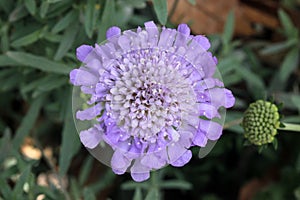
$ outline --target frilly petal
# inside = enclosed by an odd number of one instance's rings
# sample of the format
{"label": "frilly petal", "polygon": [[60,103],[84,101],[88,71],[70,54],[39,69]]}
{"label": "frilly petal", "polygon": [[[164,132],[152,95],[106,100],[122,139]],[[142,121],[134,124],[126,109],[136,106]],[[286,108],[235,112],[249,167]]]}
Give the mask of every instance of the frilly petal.
{"label": "frilly petal", "polygon": [[150,175],[150,168],[146,167],[147,166],[142,165],[140,159],[136,159],[132,167],[131,168],[131,177],[132,177],[134,181],[139,182],[145,181],[145,180],[149,179]]}
{"label": "frilly petal", "polygon": [[93,47],[89,45],[82,45],[76,49],[76,55],[77,59],[81,61],[82,62],[84,61],[87,56],[93,49]]}
{"label": "frilly petal", "polygon": [[104,107],[103,106],[101,103],[100,103],[96,104],[96,105],[81,111],[82,110],[77,111],[76,116],[77,119],[82,120],[91,120],[95,118],[100,114]]}
{"label": "frilly petal", "polygon": [[106,38],[108,39],[115,36],[121,35],[121,29],[119,27],[115,26],[114,26],[110,28],[109,28],[106,33]]}
{"label": "frilly petal", "polygon": [[119,174],[124,174],[129,166],[130,166],[131,162],[132,161],[124,156],[122,151],[118,150],[116,150],[113,155],[111,161],[111,166],[114,172],[115,173],[121,175]]}
{"label": "frilly petal", "polygon": [[78,69],[73,69],[70,73],[70,80],[73,85],[78,86],[90,86],[94,85],[98,82],[99,78],[95,75],[87,71],[82,68]]}
{"label": "frilly petal", "polygon": [[91,149],[95,148],[99,143],[102,139],[102,136],[103,130],[100,130],[94,127],[91,128],[80,132],[80,139],[84,146]]}
{"label": "frilly petal", "polygon": [[189,162],[192,157],[192,152],[189,150],[187,150],[184,154],[175,161],[171,163],[169,163],[173,166],[177,167],[181,167],[185,165],[185,164]]}
{"label": "frilly petal", "polygon": [[222,134],[222,129],[224,128],[222,127],[223,126],[216,122],[207,120],[202,120],[201,118],[200,126],[200,130],[204,132],[207,138],[211,140],[215,140],[219,139]]}

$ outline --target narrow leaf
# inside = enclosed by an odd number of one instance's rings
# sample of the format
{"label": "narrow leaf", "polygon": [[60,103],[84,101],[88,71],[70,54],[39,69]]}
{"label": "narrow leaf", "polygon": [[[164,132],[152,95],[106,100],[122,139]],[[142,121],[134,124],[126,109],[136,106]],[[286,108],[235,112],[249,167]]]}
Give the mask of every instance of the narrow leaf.
{"label": "narrow leaf", "polygon": [[78,151],[80,147],[80,143],[76,128],[75,127],[72,114],[72,103],[70,91],[68,95],[68,99],[66,102],[67,109],[65,114],[64,127],[62,133],[62,141],[59,160],[59,165],[60,167],[59,172],[61,176],[65,175],[70,165],[71,161],[73,157]]}
{"label": "narrow leaf", "polygon": [[157,188],[150,188],[149,192],[148,193],[145,198],[145,200],[155,200],[159,199],[159,192]]}
{"label": "narrow leaf", "polygon": [[30,164],[29,166],[26,167],[25,170],[24,170],[16,183],[16,186],[14,187],[13,194],[13,199],[22,199],[20,198],[23,192],[23,187],[26,182],[28,182],[29,177],[31,168]]}
{"label": "narrow leaf", "polygon": [[27,9],[30,13],[32,15],[34,15],[36,11],[36,1],[34,0],[25,0],[25,5]]}
{"label": "narrow leaf", "polygon": [[75,39],[75,37],[78,31],[78,27],[77,23],[73,23],[74,24],[67,28],[63,36],[60,44],[56,53],[54,57],[54,60],[60,60],[68,51],[72,46]]}
{"label": "narrow leaf", "polygon": [[137,187],[135,190],[133,198],[133,200],[143,200],[142,196],[142,192],[140,187]]}
{"label": "narrow leaf", "polygon": [[192,189],[192,184],[189,183],[185,181],[181,180],[171,180],[169,181],[163,181],[165,182],[161,183],[161,187],[165,189],[175,189],[190,190]]}
{"label": "narrow leaf", "polygon": [[299,49],[297,48],[293,48],[286,56],[281,66],[279,73],[279,78],[282,83],[287,81],[287,80],[291,74],[297,67],[299,63]]}
{"label": "narrow leaf", "polygon": [[14,60],[6,55],[5,54],[1,54],[3,55],[0,55],[0,69],[1,67],[16,66],[20,64]]}
{"label": "narrow leaf", "polygon": [[1,196],[5,199],[10,199],[14,198],[12,196],[12,191],[10,187],[6,181],[7,180],[2,177],[0,177],[0,188]]}
{"label": "narrow leaf", "polygon": [[12,46],[15,47],[19,47],[28,45],[33,43],[39,40],[40,36],[41,30],[36,30],[38,31],[35,31],[16,40],[11,43]]}
{"label": "narrow leaf", "polygon": [[78,12],[77,12],[73,10],[72,10],[67,14],[63,17],[63,18],[58,21],[56,25],[52,28],[51,32],[55,34],[63,30],[69,26],[71,22],[74,22],[78,16]]}
{"label": "narrow leaf", "polygon": [[7,51],[7,56],[17,62],[18,62],[18,65],[22,66],[26,66],[41,70],[47,72],[51,72],[61,74],[69,74],[69,73],[71,69],[69,66],[56,62],[49,60],[46,58],[28,53],[21,52],[17,52],[9,51],[8,53]]}
{"label": "narrow leaf", "polygon": [[84,25],[85,31],[88,37],[91,38],[94,29],[95,21],[95,17],[96,1],[94,0],[89,0],[87,3],[85,13],[85,18],[84,16],[85,21]]}
{"label": "narrow leaf", "polygon": [[84,183],[87,179],[92,167],[93,161],[94,158],[90,156],[88,156],[85,160],[83,164],[83,168],[82,166],[79,177],[79,183],[82,187]]}
{"label": "narrow leaf", "polygon": [[231,11],[228,16],[224,27],[224,31],[222,37],[223,41],[225,44],[229,44],[233,36],[234,29],[234,25],[235,21],[234,12]]}
{"label": "narrow leaf", "polygon": [[154,10],[160,23],[163,25],[165,25],[167,21],[168,12],[167,11],[167,1],[165,0],[153,0],[153,2]]}
{"label": "narrow leaf", "polygon": [[280,9],[278,13],[280,21],[284,29],[285,35],[289,38],[294,36],[297,29],[295,28],[293,23],[290,18],[284,11]]}
{"label": "narrow leaf", "polygon": [[109,1],[105,1],[105,4],[104,9],[102,15],[101,21],[99,24],[98,31],[97,42],[99,43],[106,39],[106,30],[113,25],[115,25],[115,21],[113,17],[116,11],[115,4],[115,0],[111,0]]}
{"label": "narrow leaf", "polygon": [[40,14],[41,18],[45,18],[46,15],[48,11],[49,5],[50,4],[46,1],[42,1],[40,8]]}
{"label": "narrow leaf", "polygon": [[40,109],[42,105],[44,98],[45,97],[41,96],[32,101],[31,105],[26,115],[23,119],[20,125],[16,131],[15,136],[13,140],[13,143],[14,147],[19,148],[22,143],[24,139],[29,133],[30,131],[33,127],[36,121],[39,114]]}

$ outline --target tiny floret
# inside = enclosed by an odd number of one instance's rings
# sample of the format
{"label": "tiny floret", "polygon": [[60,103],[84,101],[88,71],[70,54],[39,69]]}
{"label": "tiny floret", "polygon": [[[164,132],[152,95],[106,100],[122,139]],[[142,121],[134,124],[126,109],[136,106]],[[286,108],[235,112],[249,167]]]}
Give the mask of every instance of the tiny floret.
{"label": "tiny floret", "polygon": [[107,30],[107,41],[93,46],[83,45],[77,49],[77,58],[82,62],[82,66],[78,69],[71,70],[70,77],[71,83],[75,86],[73,97],[73,102],[84,101],[80,104],[73,103],[74,114],[79,132],[81,142],[101,161],[110,165],[115,174],[122,174],[129,170],[134,181],[143,181],[149,178],[150,171],[159,169],[167,165],[180,167],[189,162],[192,156],[191,147],[196,146],[205,147],[209,139],[215,141],[219,139],[222,133],[222,124],[218,123],[222,116],[220,110],[234,106],[235,100],[231,91],[225,88],[223,82],[215,76],[217,72],[216,64],[217,60],[208,50],[210,46],[209,40],[204,36],[196,36],[190,35],[190,28],[185,24],[179,25],[177,30],[164,27],[157,27],[153,21],[145,22],[145,28],[139,28],[135,30],[127,30],[123,32],[117,26]]}

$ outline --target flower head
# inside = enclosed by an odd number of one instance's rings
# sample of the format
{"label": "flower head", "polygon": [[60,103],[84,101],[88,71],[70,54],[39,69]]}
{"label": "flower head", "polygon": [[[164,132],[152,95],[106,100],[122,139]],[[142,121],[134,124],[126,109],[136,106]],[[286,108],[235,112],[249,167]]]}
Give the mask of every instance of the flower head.
{"label": "flower head", "polygon": [[280,117],[277,106],[267,101],[259,100],[251,104],[245,112],[242,124],[245,132],[244,135],[252,144],[258,145],[262,145],[267,144],[273,142],[277,133],[277,129],[279,128],[280,124]]}
{"label": "flower head", "polygon": [[71,83],[80,87],[81,92],[89,96],[87,102],[90,106],[84,110],[76,109],[76,119],[80,121],[93,121],[92,125],[86,129],[80,131],[81,142],[89,149],[94,149],[100,146],[99,143],[111,146],[112,154],[109,162],[115,174],[122,174],[129,170],[134,181],[142,181],[149,178],[151,170],[159,169],[169,164],[178,167],[185,165],[191,158],[192,154],[189,148],[193,146],[205,147],[208,140],[217,140],[221,135],[223,126],[215,121],[221,117],[219,109],[233,107],[235,100],[230,90],[225,89],[222,81],[214,77],[216,70],[216,58],[208,51],[210,44],[207,38],[201,35],[195,36],[190,35],[190,28],[184,24],[179,25],[177,30],[163,27],[159,28],[152,22],[145,22],[145,29],[139,28],[135,31],[129,30],[122,32],[117,26],[107,30],[107,41],[100,45],[95,43],[95,47],[83,45],[77,49],[77,58],[84,63],[79,69],[74,69],[70,74]]}

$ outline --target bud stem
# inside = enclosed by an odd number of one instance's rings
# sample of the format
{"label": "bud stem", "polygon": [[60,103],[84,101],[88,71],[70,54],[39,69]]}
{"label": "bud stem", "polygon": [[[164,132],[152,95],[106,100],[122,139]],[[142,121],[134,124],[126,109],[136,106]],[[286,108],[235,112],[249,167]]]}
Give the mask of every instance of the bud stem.
{"label": "bud stem", "polygon": [[281,123],[285,126],[284,127],[280,127],[277,129],[282,130],[293,131],[300,132],[300,124],[296,124],[286,123]]}

